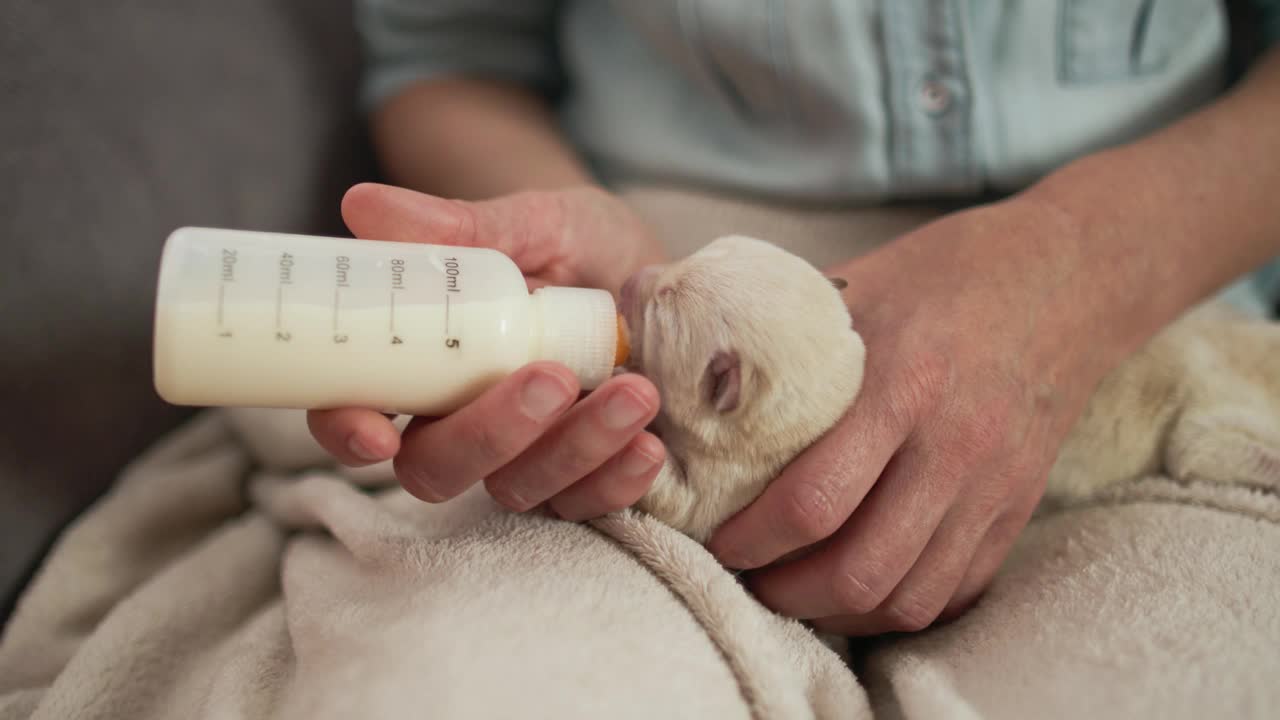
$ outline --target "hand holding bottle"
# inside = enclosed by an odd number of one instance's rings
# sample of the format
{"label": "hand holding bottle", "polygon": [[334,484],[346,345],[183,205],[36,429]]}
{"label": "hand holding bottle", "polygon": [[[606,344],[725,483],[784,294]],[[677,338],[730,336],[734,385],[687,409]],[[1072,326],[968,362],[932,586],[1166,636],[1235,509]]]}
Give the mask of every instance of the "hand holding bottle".
{"label": "hand holding bottle", "polygon": [[[658,411],[658,391],[646,378],[630,374],[612,378],[578,403],[580,391],[572,371],[555,363],[533,363],[505,378],[468,405],[444,418],[415,418],[401,436],[386,417],[371,410],[351,408],[309,412],[311,433],[343,464],[362,465],[394,457],[397,478],[410,493],[432,503],[454,497],[482,479],[496,500],[515,510],[527,510],[544,502],[566,519],[584,519],[632,504],[648,489],[665,456],[660,440],[642,430]],[[602,287],[615,293],[634,268],[661,260],[661,248],[632,210],[612,195],[596,188],[520,193],[477,203],[454,201],[382,185],[361,185],[351,189],[343,201],[343,217],[356,237],[411,242],[491,247],[508,254],[524,272],[531,288],[547,285]]]}

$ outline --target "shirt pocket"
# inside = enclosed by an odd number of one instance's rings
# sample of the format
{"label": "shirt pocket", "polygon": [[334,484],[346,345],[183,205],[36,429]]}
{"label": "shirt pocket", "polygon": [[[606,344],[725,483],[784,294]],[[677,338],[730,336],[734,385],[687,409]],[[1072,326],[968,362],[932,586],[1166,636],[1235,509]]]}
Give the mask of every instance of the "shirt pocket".
{"label": "shirt pocket", "polygon": [[1218,0],[1059,0],[1058,36],[1058,75],[1063,84],[1076,85],[1124,80],[1162,72],[1197,29],[1216,9]]}

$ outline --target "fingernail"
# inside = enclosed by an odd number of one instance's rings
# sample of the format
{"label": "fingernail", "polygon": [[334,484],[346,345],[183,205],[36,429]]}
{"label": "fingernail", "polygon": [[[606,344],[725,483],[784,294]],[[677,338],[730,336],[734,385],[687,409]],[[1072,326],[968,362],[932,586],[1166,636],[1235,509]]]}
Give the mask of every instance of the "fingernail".
{"label": "fingernail", "polygon": [[551,374],[541,372],[532,376],[524,385],[521,395],[522,411],[531,419],[539,421],[547,419],[564,406],[572,399],[569,389],[559,378]]}
{"label": "fingernail", "polygon": [[363,442],[358,435],[353,435],[348,442],[348,449],[353,455],[362,460],[372,462],[382,460],[380,456],[370,449],[368,445]]}
{"label": "fingernail", "polygon": [[622,473],[627,476],[639,476],[645,474],[661,461],[657,458],[653,457],[636,448],[631,448],[623,458],[620,469]]}
{"label": "fingernail", "polygon": [[624,388],[614,393],[606,403],[603,409],[603,422],[608,429],[619,430],[637,423],[648,413],[649,409],[645,401],[629,388]]}

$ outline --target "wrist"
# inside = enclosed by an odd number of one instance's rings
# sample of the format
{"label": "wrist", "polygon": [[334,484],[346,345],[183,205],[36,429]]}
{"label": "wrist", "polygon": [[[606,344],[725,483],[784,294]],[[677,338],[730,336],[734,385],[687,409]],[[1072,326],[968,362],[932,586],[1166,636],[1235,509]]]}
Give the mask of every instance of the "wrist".
{"label": "wrist", "polygon": [[1088,216],[1047,196],[1029,193],[1008,201],[1017,212],[1026,214],[1032,232],[1043,236],[1037,242],[1027,243],[1018,262],[1030,284],[1039,284],[1042,302],[1043,327],[1027,349],[1029,356],[1041,356],[1044,367],[1078,373],[1096,382],[1141,345],[1161,325],[1156,314],[1145,312],[1141,287],[1129,253],[1116,253],[1114,243],[1104,250],[1099,248],[1113,240],[1104,232],[1096,232]]}
{"label": "wrist", "polygon": [[[1114,288],[1124,286],[1117,269],[1093,257],[1084,223],[1074,215],[1027,193],[1004,201],[951,214],[903,236],[868,255],[830,270],[850,283],[844,294],[857,328],[890,333],[911,314],[939,335],[934,343],[963,343],[980,336],[998,356],[1015,356],[1030,375],[1054,383],[1056,377],[1070,378],[1072,382],[1097,380],[1136,347],[1138,332],[1114,312]],[[933,323],[936,317],[952,318],[942,328]]]}
{"label": "wrist", "polygon": [[1212,262],[1195,263],[1198,248],[1183,241],[1181,228],[1166,223],[1169,178],[1159,177],[1158,168],[1144,168],[1145,160],[1120,149],[1095,154],[1069,164],[1017,196],[1014,202],[1028,204],[1063,241],[1058,244],[1073,255],[1073,272],[1068,287],[1076,302],[1077,320],[1095,342],[1105,362],[1112,366],[1134,351],[1190,307],[1210,294],[1218,282]]}

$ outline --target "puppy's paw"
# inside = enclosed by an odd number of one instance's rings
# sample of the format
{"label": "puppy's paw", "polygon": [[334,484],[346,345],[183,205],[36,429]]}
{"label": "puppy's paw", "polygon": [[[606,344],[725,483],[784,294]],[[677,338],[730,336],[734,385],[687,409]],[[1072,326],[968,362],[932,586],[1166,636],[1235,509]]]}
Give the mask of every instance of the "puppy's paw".
{"label": "puppy's paw", "polygon": [[1247,407],[1226,407],[1185,413],[1175,426],[1166,449],[1166,465],[1172,477],[1180,482],[1197,481],[1280,489],[1280,420],[1266,412]]}

